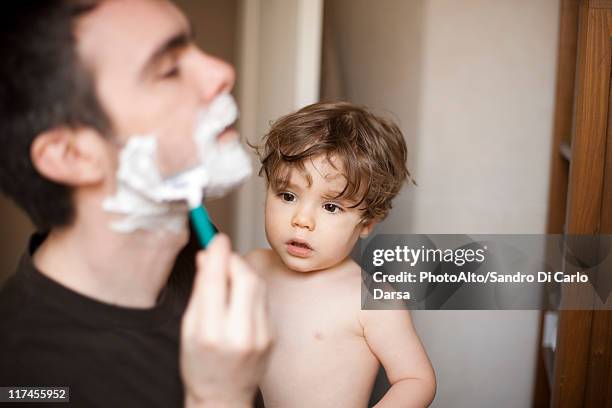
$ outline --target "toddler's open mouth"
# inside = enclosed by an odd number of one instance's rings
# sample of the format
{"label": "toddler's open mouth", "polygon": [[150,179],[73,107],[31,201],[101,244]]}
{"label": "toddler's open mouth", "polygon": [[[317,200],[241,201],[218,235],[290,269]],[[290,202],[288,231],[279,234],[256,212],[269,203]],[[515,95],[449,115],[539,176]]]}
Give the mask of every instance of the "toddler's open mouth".
{"label": "toddler's open mouth", "polygon": [[312,247],[304,240],[293,239],[286,242],[287,251],[292,255],[299,257],[306,257],[310,255],[313,251]]}

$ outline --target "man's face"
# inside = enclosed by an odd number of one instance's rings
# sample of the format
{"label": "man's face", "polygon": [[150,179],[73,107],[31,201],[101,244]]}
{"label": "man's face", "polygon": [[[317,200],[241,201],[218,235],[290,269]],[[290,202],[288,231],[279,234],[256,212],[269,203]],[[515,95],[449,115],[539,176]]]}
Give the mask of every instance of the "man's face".
{"label": "man's face", "polygon": [[[349,254],[365,227],[360,221],[363,214],[361,210],[351,207],[351,202],[335,198],[344,188],[346,180],[327,160],[323,155],[304,163],[306,173],[310,176],[312,183],[302,174],[296,170],[291,171],[289,183],[285,189],[276,191],[269,186],[266,199],[265,222],[267,238],[271,246],[280,257],[287,267],[297,272],[308,272],[330,268],[344,260]],[[335,167],[340,168],[338,161],[333,161]]]}
{"label": "man's face", "polygon": [[112,123],[115,137],[120,144],[124,144],[131,135],[145,135],[153,132],[158,136],[159,150],[165,154],[161,169],[162,173],[171,173],[183,169],[197,159],[192,135],[197,112],[222,92],[231,90],[234,80],[234,73],[231,66],[202,52],[192,42],[191,29],[184,15],[170,2],[163,0],[105,0],[96,9],[79,20],[76,30],[78,52],[82,61],[92,73],[99,98]]}

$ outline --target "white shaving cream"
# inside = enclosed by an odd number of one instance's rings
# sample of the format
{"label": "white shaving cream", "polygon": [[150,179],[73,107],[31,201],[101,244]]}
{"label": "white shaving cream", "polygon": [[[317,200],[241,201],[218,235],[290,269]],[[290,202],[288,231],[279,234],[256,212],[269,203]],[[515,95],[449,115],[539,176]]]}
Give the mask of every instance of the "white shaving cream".
{"label": "white shaving cream", "polygon": [[178,232],[184,229],[187,211],[201,204],[203,196],[208,198],[221,196],[250,176],[251,172],[251,161],[238,139],[219,143],[216,137],[236,121],[238,112],[235,102],[230,94],[221,94],[206,109],[199,113],[193,136],[195,140],[200,164],[170,179],[164,179],[160,172],[157,161],[157,153],[158,143],[156,134],[131,136],[120,153],[117,175],[117,192],[103,202],[103,210],[122,215],[120,219],[111,223],[111,228],[117,232],[130,233],[138,229],[153,230],[165,229]]}

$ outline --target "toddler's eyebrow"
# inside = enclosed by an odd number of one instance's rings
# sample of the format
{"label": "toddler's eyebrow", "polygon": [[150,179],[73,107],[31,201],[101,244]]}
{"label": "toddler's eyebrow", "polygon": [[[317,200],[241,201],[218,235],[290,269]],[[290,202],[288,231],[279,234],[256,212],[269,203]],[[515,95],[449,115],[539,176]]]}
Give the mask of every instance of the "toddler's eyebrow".
{"label": "toddler's eyebrow", "polygon": [[277,179],[275,185],[277,189],[288,189],[295,190],[300,188],[296,185],[285,179]]}
{"label": "toddler's eyebrow", "polygon": [[305,189],[309,189],[313,186],[312,185],[311,183],[307,183],[306,186],[295,184],[297,183],[290,181],[292,180],[282,178],[278,178],[276,181],[276,185],[280,188],[285,188],[295,190]]}
{"label": "toddler's eyebrow", "polygon": [[322,197],[326,199],[338,199],[342,195],[343,191],[327,191]]}

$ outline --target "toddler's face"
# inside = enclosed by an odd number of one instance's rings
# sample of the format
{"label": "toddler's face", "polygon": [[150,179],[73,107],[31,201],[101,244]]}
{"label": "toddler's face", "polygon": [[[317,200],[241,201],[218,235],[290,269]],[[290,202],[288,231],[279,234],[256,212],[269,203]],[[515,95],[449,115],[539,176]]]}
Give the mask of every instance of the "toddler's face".
{"label": "toddler's face", "polygon": [[[265,223],[267,239],[273,249],[280,257],[287,267],[297,272],[310,272],[329,268],[344,260],[349,254],[360,235],[366,236],[374,226],[361,223],[362,212],[356,208],[349,208],[354,203],[333,198],[343,190],[346,183],[345,179],[327,160],[323,155],[304,163],[305,170],[312,180],[310,187],[306,176],[297,170],[291,170],[289,184],[282,190],[276,191],[268,187],[266,200]],[[334,165],[341,170],[340,162],[332,159]]]}

